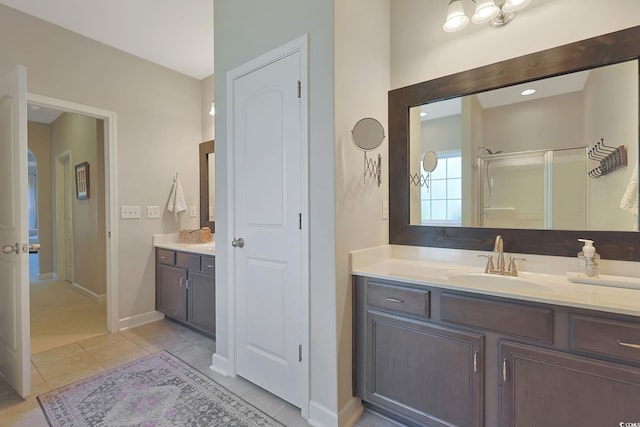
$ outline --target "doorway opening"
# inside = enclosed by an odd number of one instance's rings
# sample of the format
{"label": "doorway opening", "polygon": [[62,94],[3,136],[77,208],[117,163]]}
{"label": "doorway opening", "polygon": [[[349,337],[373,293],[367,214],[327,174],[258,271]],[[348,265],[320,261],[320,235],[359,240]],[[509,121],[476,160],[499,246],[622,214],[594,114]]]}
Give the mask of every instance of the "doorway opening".
{"label": "doorway opening", "polygon": [[[33,354],[118,329],[117,288],[117,267],[115,261],[116,239],[113,222],[116,217],[112,213],[115,203],[115,113],[34,94],[28,94],[28,134],[29,146],[38,161],[37,229],[40,246],[39,253],[30,255],[30,271],[37,269],[30,278],[31,344]],[[82,176],[89,175],[87,195],[78,196],[76,185],[78,165],[85,165]],[[38,265],[32,266],[32,260]]]}

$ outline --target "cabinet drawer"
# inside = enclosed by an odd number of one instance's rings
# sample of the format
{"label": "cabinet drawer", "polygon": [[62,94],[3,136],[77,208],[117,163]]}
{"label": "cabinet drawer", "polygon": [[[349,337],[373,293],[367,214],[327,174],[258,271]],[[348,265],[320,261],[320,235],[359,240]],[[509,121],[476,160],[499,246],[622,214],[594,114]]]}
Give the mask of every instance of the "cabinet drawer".
{"label": "cabinet drawer", "polygon": [[211,256],[202,256],[201,264],[201,270],[203,274],[214,277],[215,275],[215,257]]}
{"label": "cabinet drawer", "polygon": [[175,261],[176,255],[175,251],[170,250],[166,249],[157,249],[157,258],[159,263],[169,265],[175,265]]}
{"label": "cabinet drawer", "polygon": [[430,314],[429,307],[430,292],[425,290],[410,289],[373,283],[369,282],[367,294],[367,304],[371,307],[417,315],[428,318]]}
{"label": "cabinet drawer", "polygon": [[443,293],[441,299],[441,317],[443,321],[485,329],[531,339],[546,343],[553,343],[553,313],[551,309],[535,307],[520,304],[503,302]]}
{"label": "cabinet drawer", "polygon": [[200,271],[200,255],[196,254],[180,252],[176,252],[176,266],[178,266],[190,270]]}
{"label": "cabinet drawer", "polygon": [[589,353],[621,359],[633,362],[640,362],[640,324],[576,315],[571,315],[570,319],[571,329],[570,341],[571,349],[576,351]]}

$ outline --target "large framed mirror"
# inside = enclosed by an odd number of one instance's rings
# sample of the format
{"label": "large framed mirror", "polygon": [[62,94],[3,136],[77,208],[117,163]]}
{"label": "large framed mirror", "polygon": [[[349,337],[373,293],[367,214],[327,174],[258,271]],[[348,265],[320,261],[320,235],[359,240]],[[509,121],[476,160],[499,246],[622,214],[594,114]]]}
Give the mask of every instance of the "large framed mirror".
{"label": "large framed mirror", "polygon": [[[637,178],[639,118],[638,59],[640,55],[640,26],[628,29],[398,89],[389,92],[390,244],[396,244],[481,250],[491,250],[497,233],[504,237],[505,251],[573,257],[579,249],[576,239],[584,237],[595,240],[602,258],[640,261],[640,237],[637,216],[620,208],[620,199],[633,178]],[[605,176],[590,173],[600,165],[600,158],[623,147],[627,159]],[[530,86],[540,88],[529,103],[504,100],[505,92],[515,92],[517,97]],[[437,158],[436,167],[422,164],[427,155]],[[542,123],[542,116],[552,121]]]}
{"label": "large framed mirror", "polygon": [[204,142],[199,145],[199,167],[200,207],[200,223],[201,227],[210,227],[213,234],[215,231],[215,145],[214,140]]}

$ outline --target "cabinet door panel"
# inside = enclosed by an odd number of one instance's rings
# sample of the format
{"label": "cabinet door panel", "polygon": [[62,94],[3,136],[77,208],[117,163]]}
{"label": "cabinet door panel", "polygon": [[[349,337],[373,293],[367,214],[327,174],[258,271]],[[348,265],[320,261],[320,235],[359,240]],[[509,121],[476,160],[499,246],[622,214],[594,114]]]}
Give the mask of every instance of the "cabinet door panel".
{"label": "cabinet door panel", "polygon": [[187,272],[183,269],[167,265],[160,265],[158,268],[159,277],[157,281],[157,286],[156,290],[157,294],[157,309],[167,315],[176,319],[186,321],[186,289],[185,285],[187,277]]}
{"label": "cabinet door panel", "polygon": [[501,427],[573,426],[590,427],[617,426],[625,422],[638,422],[640,418],[640,369],[617,364],[599,361],[560,352],[511,343],[501,343],[500,348],[500,359],[507,362],[506,381],[502,383],[500,409]]}
{"label": "cabinet door panel", "polygon": [[215,283],[213,278],[199,273],[190,272],[189,278],[188,301],[188,322],[194,326],[215,335]]}
{"label": "cabinet door panel", "polygon": [[455,330],[369,312],[370,343],[368,369],[370,377],[366,392],[368,401],[409,417],[419,423],[431,426],[480,426],[482,422],[482,371],[478,363],[482,353],[483,339],[481,335]]}

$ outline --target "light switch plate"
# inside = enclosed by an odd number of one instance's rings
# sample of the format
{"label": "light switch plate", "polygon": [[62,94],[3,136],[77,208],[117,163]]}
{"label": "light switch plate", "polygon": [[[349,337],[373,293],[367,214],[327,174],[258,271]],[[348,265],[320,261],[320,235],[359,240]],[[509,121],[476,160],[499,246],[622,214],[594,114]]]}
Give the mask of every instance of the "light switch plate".
{"label": "light switch plate", "polygon": [[121,218],[124,219],[137,219],[141,218],[141,207],[139,206],[122,205],[121,208]]}
{"label": "light switch plate", "polygon": [[156,218],[160,218],[160,206],[147,206],[147,218],[152,219]]}
{"label": "light switch plate", "polygon": [[196,206],[189,206],[189,216],[192,218],[196,218],[197,216],[197,210]]}
{"label": "light switch plate", "polygon": [[389,218],[389,201],[387,200],[383,200],[382,205],[382,219],[384,220],[388,220]]}

